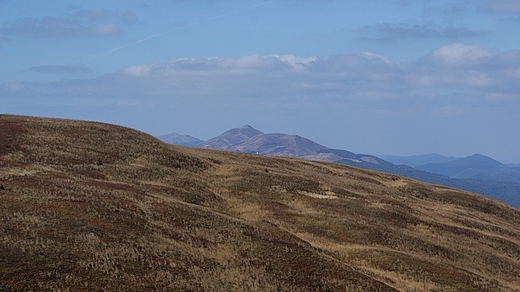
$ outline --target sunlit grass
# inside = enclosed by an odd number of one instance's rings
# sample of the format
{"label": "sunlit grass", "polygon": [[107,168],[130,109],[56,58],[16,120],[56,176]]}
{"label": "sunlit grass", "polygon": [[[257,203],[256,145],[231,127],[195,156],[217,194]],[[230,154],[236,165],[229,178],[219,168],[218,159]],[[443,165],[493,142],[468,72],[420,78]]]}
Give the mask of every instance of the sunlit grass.
{"label": "sunlit grass", "polygon": [[471,291],[514,291],[520,289],[520,211],[478,195],[425,184],[399,177],[335,164],[179,147],[164,144],[148,135],[122,127],[96,123],[1,115],[0,120],[0,234],[0,290],[87,291],[97,290],[126,291]]}

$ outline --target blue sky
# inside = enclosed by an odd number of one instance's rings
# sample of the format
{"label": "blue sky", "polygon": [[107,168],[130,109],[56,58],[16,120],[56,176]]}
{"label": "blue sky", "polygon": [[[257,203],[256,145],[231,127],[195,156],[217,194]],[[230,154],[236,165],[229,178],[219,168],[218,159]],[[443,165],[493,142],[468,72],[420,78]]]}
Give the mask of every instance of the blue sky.
{"label": "blue sky", "polygon": [[463,156],[479,153],[507,162],[520,162],[520,0],[325,0],[200,0],[70,1],[0,0],[0,113],[93,120],[124,125],[155,135],[177,132],[208,139],[234,127],[249,124],[264,132],[280,132],[304,136],[326,146],[371,154],[415,155],[435,152],[446,155]]}

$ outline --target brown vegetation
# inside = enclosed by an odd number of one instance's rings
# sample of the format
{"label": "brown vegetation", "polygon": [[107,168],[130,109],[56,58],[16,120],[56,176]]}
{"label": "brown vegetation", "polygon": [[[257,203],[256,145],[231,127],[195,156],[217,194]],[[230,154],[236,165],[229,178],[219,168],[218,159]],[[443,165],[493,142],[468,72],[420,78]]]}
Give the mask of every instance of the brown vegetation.
{"label": "brown vegetation", "polygon": [[0,291],[314,291],[520,291],[520,210],[478,195],[389,175],[336,164],[179,147],[162,143],[150,136],[127,128],[99,123],[0,115]]}

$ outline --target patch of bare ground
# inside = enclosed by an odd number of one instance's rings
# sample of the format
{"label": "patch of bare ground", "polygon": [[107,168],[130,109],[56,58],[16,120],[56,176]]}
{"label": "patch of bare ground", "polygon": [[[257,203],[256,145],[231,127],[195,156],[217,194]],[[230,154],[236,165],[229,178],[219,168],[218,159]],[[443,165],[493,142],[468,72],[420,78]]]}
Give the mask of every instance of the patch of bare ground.
{"label": "patch of bare ground", "polygon": [[520,210],[475,194],[425,184],[391,175],[330,163],[178,147],[162,143],[150,136],[124,127],[89,122],[0,115],[0,291],[351,291],[520,291]]}

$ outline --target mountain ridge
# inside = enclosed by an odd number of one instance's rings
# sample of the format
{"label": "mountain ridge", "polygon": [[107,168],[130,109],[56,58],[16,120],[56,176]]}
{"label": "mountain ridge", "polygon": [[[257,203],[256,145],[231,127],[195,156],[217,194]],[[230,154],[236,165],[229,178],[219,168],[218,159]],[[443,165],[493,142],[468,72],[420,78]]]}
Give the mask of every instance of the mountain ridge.
{"label": "mountain ridge", "polygon": [[201,143],[203,141],[197,138],[184,134],[178,134],[174,132],[173,132],[169,134],[156,136],[156,138],[157,138],[162,141],[167,143],[172,144],[184,146],[194,146]]}
{"label": "mountain ridge", "polygon": [[234,128],[229,130],[218,136],[198,144],[194,147],[227,150],[234,150],[236,146],[247,141],[249,139],[257,135],[264,134],[249,125],[246,124],[238,128]]}
{"label": "mountain ridge", "polygon": [[[295,157],[313,160],[333,162],[405,176],[425,182],[444,185],[486,195],[500,200],[520,209],[520,181],[514,173],[508,173],[502,167],[502,172],[488,173],[482,169],[477,172],[467,169],[465,175],[457,176],[451,176],[440,171],[421,169],[419,163],[427,161],[434,161],[448,163],[459,160],[466,161],[471,158],[448,157],[437,154],[418,155],[407,157],[390,156],[396,161],[406,162],[410,165],[415,165],[415,168],[407,165],[396,165],[376,156],[364,154],[358,154],[345,150],[328,148],[309,139],[298,136],[278,133],[274,134],[266,134],[248,125],[226,131],[220,135],[194,146],[197,147],[265,155]],[[476,158],[483,158],[477,155]]]}
{"label": "mountain ridge", "polygon": [[520,183],[520,172],[500,162],[482,154],[475,154],[470,156],[442,163],[436,163],[421,165],[416,167],[417,169],[440,174],[455,178],[462,178],[486,180],[505,181]]}
{"label": "mountain ridge", "polygon": [[446,156],[436,153],[429,153],[431,154],[415,155],[408,156],[386,155],[379,155],[379,157],[396,165],[405,165],[413,167],[426,164],[433,163],[448,162],[454,160],[462,158],[460,157]]}

